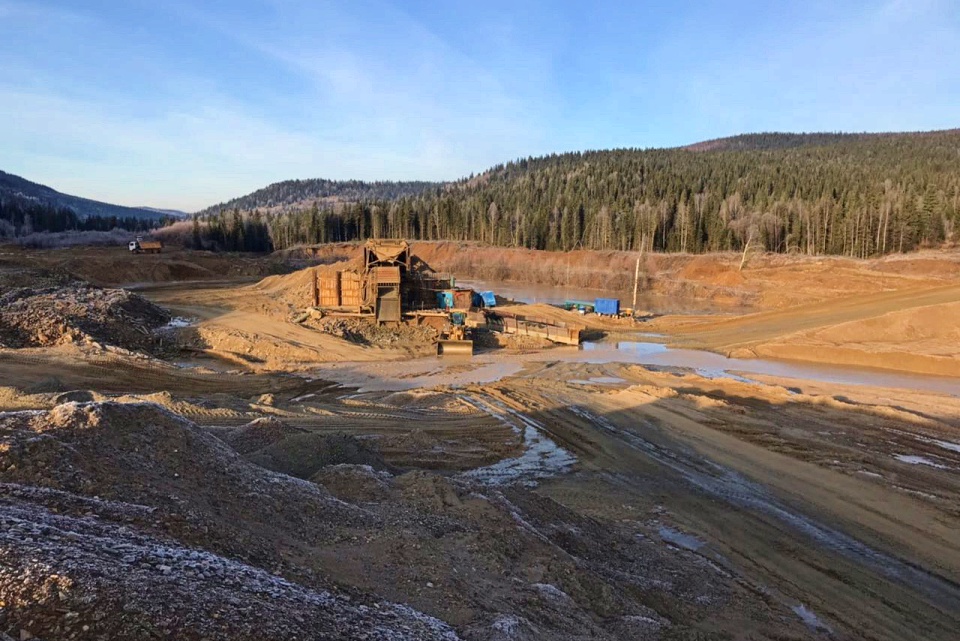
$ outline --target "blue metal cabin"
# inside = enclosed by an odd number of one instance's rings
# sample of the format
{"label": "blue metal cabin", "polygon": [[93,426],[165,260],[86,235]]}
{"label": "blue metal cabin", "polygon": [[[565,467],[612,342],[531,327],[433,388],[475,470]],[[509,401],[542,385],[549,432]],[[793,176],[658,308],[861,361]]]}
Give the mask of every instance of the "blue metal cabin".
{"label": "blue metal cabin", "polygon": [[599,298],[595,300],[595,313],[600,314],[614,316],[620,315],[620,303],[619,299],[613,299]]}

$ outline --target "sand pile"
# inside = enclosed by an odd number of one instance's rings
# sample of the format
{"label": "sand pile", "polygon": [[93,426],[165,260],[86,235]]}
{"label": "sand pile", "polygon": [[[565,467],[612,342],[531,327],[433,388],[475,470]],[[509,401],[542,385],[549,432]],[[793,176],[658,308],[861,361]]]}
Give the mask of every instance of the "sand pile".
{"label": "sand pile", "polygon": [[294,435],[303,433],[303,430],[289,426],[274,417],[265,417],[256,419],[245,425],[218,435],[223,440],[239,453],[245,455],[255,452]]}
{"label": "sand pile", "polygon": [[324,467],[344,464],[368,466],[377,470],[385,470],[389,468],[380,454],[370,442],[351,435],[317,433],[290,426],[273,417],[257,418],[246,425],[217,434],[221,439],[249,460],[264,468],[299,478],[310,479]]}
{"label": "sand pile", "polygon": [[103,289],[85,284],[78,283],[64,286],[38,288],[25,287],[13,289],[0,296],[0,344],[9,347],[38,347],[67,344],[101,344],[141,351],[153,351],[158,348],[161,338],[156,331],[171,320],[171,316],[164,310],[140,296],[121,289]]}
{"label": "sand pile", "polygon": [[837,363],[849,365],[901,370],[943,376],[960,376],[960,301],[906,309],[789,335],[754,347],[754,352],[762,356]]}
{"label": "sand pile", "polygon": [[[148,526],[205,548],[257,558],[274,556],[274,545],[288,533],[311,531],[315,535],[332,530],[331,521],[363,522],[361,515],[333,499],[318,486],[273,473],[249,463],[221,441],[194,424],[154,404],[122,404],[114,403],[66,403],[46,412],[22,412],[0,415],[0,481],[46,487],[105,499],[156,507],[160,512]],[[282,532],[273,531],[281,522]]]}

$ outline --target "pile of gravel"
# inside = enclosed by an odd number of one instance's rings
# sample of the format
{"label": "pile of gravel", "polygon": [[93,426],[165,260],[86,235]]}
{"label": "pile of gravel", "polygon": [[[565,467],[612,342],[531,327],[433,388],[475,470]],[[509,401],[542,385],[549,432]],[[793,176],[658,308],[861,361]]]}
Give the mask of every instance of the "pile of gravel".
{"label": "pile of gravel", "polygon": [[357,344],[381,347],[414,346],[432,344],[436,339],[438,334],[436,330],[427,326],[421,326],[401,325],[397,327],[380,326],[375,323],[360,318],[328,317],[317,321],[315,326],[324,332]]}
{"label": "pile of gravel", "polygon": [[162,336],[156,331],[171,321],[171,316],[164,310],[140,296],[121,289],[105,289],[82,283],[40,288],[22,287],[10,290],[0,296],[0,345],[13,348],[38,347],[68,344],[112,346],[130,350],[152,352],[160,346]]}

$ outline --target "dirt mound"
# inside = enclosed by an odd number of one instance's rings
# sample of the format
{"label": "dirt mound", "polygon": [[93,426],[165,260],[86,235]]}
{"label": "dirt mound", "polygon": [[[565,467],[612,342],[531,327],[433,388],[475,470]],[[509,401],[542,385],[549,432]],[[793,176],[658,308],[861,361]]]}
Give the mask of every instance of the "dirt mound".
{"label": "dirt mound", "polygon": [[0,292],[23,287],[55,287],[70,284],[76,280],[73,276],[61,270],[54,270],[38,268],[28,268],[9,260],[0,260]]}
{"label": "dirt mound", "polygon": [[273,473],[249,463],[220,440],[190,422],[152,403],[108,403],[62,404],[46,412],[19,412],[0,416],[0,481],[45,487],[118,501],[152,506],[162,511],[150,526],[176,535],[182,540],[216,550],[260,557],[273,555],[274,538],[283,539],[283,534],[269,532],[281,521],[292,531],[302,527],[318,532],[330,529],[330,518],[351,521],[356,517],[316,486]]}
{"label": "dirt mound", "polygon": [[218,436],[241,454],[249,454],[267,447],[294,435],[302,433],[302,430],[292,427],[273,417],[257,418],[249,423]]}
{"label": "dirt mound", "polygon": [[354,502],[382,501],[387,499],[391,480],[391,473],[384,471],[378,471],[367,465],[338,464],[325,467],[312,476],[310,480],[323,486],[338,498]]}
{"label": "dirt mound", "polygon": [[161,338],[156,331],[171,320],[170,314],[142,297],[121,289],[104,289],[84,284],[72,284],[64,286],[41,288],[22,287],[12,290],[0,296],[0,344],[14,348],[96,343],[140,351],[154,351],[159,348]]}
{"label": "dirt mound", "polygon": [[334,527],[366,522],[361,513],[336,500],[318,486],[268,472],[249,463],[195,425],[151,404],[69,403],[45,412],[22,412],[0,415],[0,600],[7,604],[0,618],[0,629],[56,638],[142,638],[143,634],[179,638],[360,638],[364,633],[383,638],[456,638],[443,624],[402,606],[381,603],[374,609],[348,603],[326,591],[285,580],[241,561],[250,558],[272,569],[285,566],[275,549],[291,536],[317,538]]}
{"label": "dirt mound", "polygon": [[387,470],[387,465],[379,453],[372,446],[356,437],[343,434],[304,433],[300,432],[286,437],[247,455],[248,460],[268,469],[303,479],[309,479],[325,466],[342,464],[367,465],[377,470]]}
{"label": "dirt mound", "polygon": [[944,376],[960,376],[960,301],[902,310],[789,335],[777,340],[755,346],[754,350],[758,355],[889,369]]}
{"label": "dirt mound", "polygon": [[[132,530],[125,522],[142,517],[151,510],[140,506],[80,498],[59,492],[6,484],[0,487],[0,602],[0,630],[20,638],[123,639],[160,638],[203,639],[350,639],[367,638],[456,640],[449,626],[404,606],[379,601],[371,607],[331,592],[307,588],[248,565]],[[83,517],[63,514],[83,509]]]}
{"label": "dirt mound", "polygon": [[398,327],[380,326],[362,319],[337,317],[327,317],[310,323],[321,331],[357,344],[381,347],[391,347],[417,345],[422,346],[432,344],[436,339],[438,335],[436,330],[427,326],[416,326],[402,325]]}

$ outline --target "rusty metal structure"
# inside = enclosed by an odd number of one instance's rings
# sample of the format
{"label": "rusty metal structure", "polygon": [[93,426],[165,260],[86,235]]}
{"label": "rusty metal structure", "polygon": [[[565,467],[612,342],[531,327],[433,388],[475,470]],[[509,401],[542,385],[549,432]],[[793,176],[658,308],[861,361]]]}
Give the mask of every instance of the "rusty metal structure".
{"label": "rusty metal structure", "polygon": [[409,243],[404,240],[368,240],[363,248],[362,262],[353,268],[319,276],[313,280],[313,302],[324,314],[361,317],[382,325],[398,325],[402,322],[430,326],[439,331],[438,354],[472,354],[473,342],[467,339],[467,331],[480,329],[502,333],[533,336],[568,345],[579,345],[584,325],[573,322],[556,322],[549,319],[502,310],[488,310],[471,289],[456,288],[454,278],[436,275],[422,261],[411,255]]}
{"label": "rusty metal structure", "polygon": [[363,263],[358,269],[335,272],[332,276],[318,278],[315,305],[321,308],[347,314],[369,317],[380,324],[397,324],[402,321],[403,312],[436,308],[436,292],[452,288],[452,278],[443,278],[425,269],[416,267],[409,245],[405,240],[371,240],[363,246]]}
{"label": "rusty metal structure", "polygon": [[468,316],[468,323],[476,327],[484,327],[489,330],[505,334],[527,335],[546,339],[552,342],[575,346],[579,345],[581,341],[581,334],[587,327],[583,324],[572,322],[559,322],[531,315],[520,314],[503,310],[493,311],[485,310],[481,313],[473,313]]}

